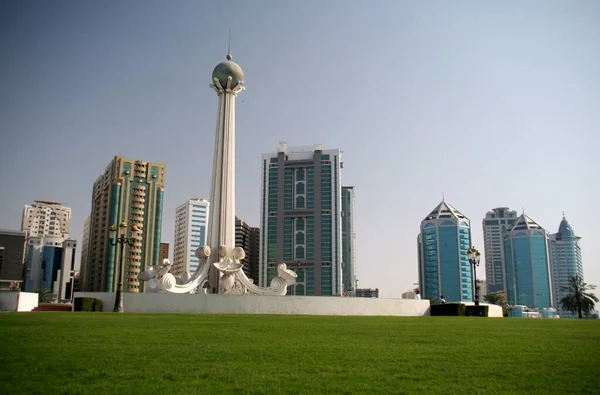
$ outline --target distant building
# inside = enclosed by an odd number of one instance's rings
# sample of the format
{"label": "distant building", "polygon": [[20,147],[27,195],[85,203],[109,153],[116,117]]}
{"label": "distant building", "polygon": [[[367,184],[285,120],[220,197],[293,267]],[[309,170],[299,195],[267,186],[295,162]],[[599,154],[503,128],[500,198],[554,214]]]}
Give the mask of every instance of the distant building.
{"label": "distant building", "polygon": [[551,280],[550,257],[549,253],[547,232],[529,216],[522,214],[511,229],[505,233],[503,237],[506,268],[507,302],[512,305],[523,305],[532,308],[552,308],[554,298]]}
{"label": "distant building", "polygon": [[[504,257],[504,253],[503,232],[513,227],[517,219],[517,212],[513,211],[506,207],[495,208],[488,212],[483,220],[483,228],[485,251],[485,265],[487,293],[493,293],[506,290],[505,282],[506,276]],[[481,292],[481,296],[486,295]]]}
{"label": "distant building", "polygon": [[355,237],[354,224],[355,202],[354,186],[342,186],[342,210],[341,214],[342,232],[342,254],[343,292],[353,295],[355,290]]}
{"label": "distant building", "polygon": [[277,153],[262,154],[261,171],[262,176],[261,201],[261,248],[259,285],[268,286],[270,282],[277,274],[277,265],[284,262],[294,268],[298,275],[297,282],[289,294],[322,296],[341,295],[342,291],[341,172],[341,151],[337,149],[324,150],[320,145],[310,148],[288,149],[287,143],[280,143]]}
{"label": "distant building", "polygon": [[432,297],[438,300],[442,294],[446,301],[473,301],[473,283],[472,268],[468,260],[467,251],[471,245],[470,220],[444,200],[421,222],[421,231],[418,238],[419,280],[421,294],[423,299]]}
{"label": "distant building", "polygon": [[246,257],[240,262],[244,264],[243,269],[247,277],[253,280],[256,285],[258,282],[259,268],[260,228],[250,226],[244,221],[236,217],[235,221],[236,225],[235,234],[235,245],[244,249]]}
{"label": "distant building", "polygon": [[[24,273],[24,266],[23,266],[25,250],[26,235],[25,231],[0,230],[0,290],[9,290],[12,282],[22,282]],[[23,283],[20,288],[23,289]]]}
{"label": "distant building", "polygon": [[559,309],[559,315],[562,317],[574,317],[573,313],[560,309],[560,301],[563,297],[567,296],[568,292],[562,290],[562,287],[568,287],[570,276],[578,276],[583,280],[583,268],[580,241],[581,237],[576,236],[571,226],[564,215],[559,226],[558,232],[550,236],[551,263],[555,306]]}
{"label": "distant building", "polygon": [[43,200],[35,200],[33,205],[25,205],[23,212],[21,229],[26,232],[27,236],[34,237],[42,237],[46,236],[59,237],[65,239],[69,237],[71,214],[71,208],[67,207],[62,203],[53,201]]}
{"label": "distant building", "polygon": [[36,292],[43,288],[50,290],[55,295],[58,300],[71,300],[74,283],[74,269],[76,240],[65,240],[61,237],[47,236],[49,237],[30,237],[28,241],[28,246],[26,267],[25,286],[24,290],[28,292]]}
{"label": "distant building", "polygon": [[160,246],[159,258],[159,262],[161,262],[162,263],[164,259],[169,259],[169,243],[161,243]]}
{"label": "distant building", "polygon": [[[85,276],[83,280],[86,291],[97,292],[114,292],[118,284],[120,265],[119,258],[121,246],[110,243],[109,227],[113,226],[119,229],[121,223],[127,224],[126,236],[133,240],[133,246],[125,246],[123,269],[123,286],[125,292],[144,292],[146,282],[139,282],[138,273],[159,262],[165,177],[165,164],[161,162],[151,162],[129,159],[122,156],[115,156],[94,183],[92,194],[92,207],[89,225],[89,236],[87,257],[81,269]],[[134,226],[138,227],[139,233],[131,233]]]}
{"label": "distant building", "polygon": [[356,297],[367,298],[378,298],[379,296],[379,290],[378,288],[374,289],[368,288],[357,288],[356,291]]}
{"label": "distant building", "polygon": [[179,275],[186,272],[192,275],[197,269],[200,262],[195,253],[198,248],[206,245],[207,239],[207,229],[209,218],[209,210],[210,204],[208,199],[198,198],[193,198],[176,207],[175,232],[173,254],[173,265],[170,271],[175,275]]}

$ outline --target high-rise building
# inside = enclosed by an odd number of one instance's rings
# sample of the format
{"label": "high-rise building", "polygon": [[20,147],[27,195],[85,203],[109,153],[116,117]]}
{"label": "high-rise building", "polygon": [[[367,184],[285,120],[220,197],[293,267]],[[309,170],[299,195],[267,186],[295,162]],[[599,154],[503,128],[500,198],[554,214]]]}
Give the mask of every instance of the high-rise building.
{"label": "high-rise building", "polygon": [[243,269],[247,277],[253,280],[255,284],[258,284],[259,266],[260,228],[252,227],[242,220],[237,217],[236,218],[235,246],[243,248],[247,256],[240,262],[244,264]]}
{"label": "high-rise building", "polygon": [[78,290],[86,290],[86,283],[85,285],[87,263],[88,259],[89,247],[90,219],[89,216],[84,219],[82,240],[81,249],[80,266],[79,275],[77,280],[78,286]]}
{"label": "high-rise building", "polygon": [[506,275],[504,259],[504,253],[503,232],[508,229],[512,228],[517,219],[517,212],[513,211],[506,207],[495,208],[488,212],[483,220],[484,247],[485,253],[485,264],[487,292],[492,293],[499,291],[506,291],[505,281]]}
{"label": "high-rise building", "polygon": [[355,294],[355,234],[354,229],[355,195],[353,186],[342,186],[342,210],[341,214],[342,232],[342,262],[343,284],[343,293]]}
{"label": "high-rise building", "polygon": [[[551,263],[555,306],[560,309],[560,300],[568,294],[562,287],[568,287],[570,276],[577,276],[583,279],[583,270],[582,257],[580,243],[580,237],[576,236],[571,226],[564,215],[559,226],[558,232],[550,236]],[[571,312],[559,310],[560,317],[572,317],[574,316]]]}
{"label": "high-rise building", "polygon": [[341,191],[341,151],[337,149],[324,150],[319,144],[312,149],[288,149],[286,143],[280,143],[277,153],[262,154],[261,223],[261,248],[259,286],[268,286],[273,277],[277,276],[277,265],[284,262],[298,274],[297,282],[287,294],[324,296],[329,295],[338,295],[342,294]]}
{"label": "high-rise building", "polygon": [[523,305],[532,308],[550,308],[553,304],[553,294],[551,280],[550,260],[548,244],[548,234],[543,228],[527,215],[523,213],[517,220],[512,228],[504,233],[503,238],[506,268],[506,277],[507,299],[508,303],[514,305]]}
{"label": "high-rise building", "polygon": [[446,301],[472,301],[474,295],[472,269],[468,259],[467,252],[471,245],[470,220],[444,200],[421,222],[421,231],[418,238],[419,280],[420,291],[423,298],[433,298],[438,299],[443,295]]}
{"label": "high-rise building", "polygon": [[68,232],[69,234],[71,215],[71,209],[62,203],[53,201],[41,200],[35,200],[33,205],[25,205],[23,212],[21,230],[25,231],[28,236],[37,237],[51,236],[54,237],[61,237],[65,239],[69,237]]}
{"label": "high-rise building", "polygon": [[[165,164],[161,162],[150,162],[128,159],[121,156],[115,156],[101,176],[93,183],[92,208],[90,218],[88,251],[86,265],[82,270],[85,274],[85,290],[93,292],[114,292],[117,287],[120,265],[119,258],[121,245],[113,246],[109,238],[109,228],[114,225],[118,230],[121,223],[126,223],[127,237],[134,240],[133,246],[124,246],[123,288],[124,292],[143,292],[144,284],[139,281],[137,277],[140,272],[153,265],[158,263],[161,238],[162,216],[165,179]],[[139,229],[138,233],[129,231],[135,226]]]}
{"label": "high-rise building", "polygon": [[[24,272],[24,268],[23,264],[25,255],[26,235],[25,231],[0,230],[0,290],[6,290],[10,289],[11,283],[16,282],[22,283]],[[23,289],[23,283],[20,288]]]}
{"label": "high-rise building", "polygon": [[68,300],[72,298],[72,293],[74,282],[74,272],[76,241],[63,238],[59,236],[48,236],[44,237],[30,236],[28,241],[25,282],[25,291],[30,292],[36,292],[40,289],[44,288],[49,290],[55,295],[58,300]]}
{"label": "high-rise building", "polygon": [[192,198],[176,208],[175,232],[173,254],[173,265],[170,272],[176,275],[186,272],[192,275],[197,269],[200,262],[194,253],[198,248],[206,245],[207,241],[207,229],[209,217],[209,211],[210,205],[209,200],[201,198]]}
{"label": "high-rise building", "polygon": [[161,243],[160,246],[159,258],[159,262],[161,262],[165,259],[168,259],[169,257],[169,247],[170,247],[169,243]]}

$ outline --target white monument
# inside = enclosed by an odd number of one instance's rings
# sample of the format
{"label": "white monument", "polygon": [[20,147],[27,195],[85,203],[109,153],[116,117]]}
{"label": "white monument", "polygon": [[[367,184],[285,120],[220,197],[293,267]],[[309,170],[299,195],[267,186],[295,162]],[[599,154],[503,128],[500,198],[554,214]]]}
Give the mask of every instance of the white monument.
{"label": "white monument", "polygon": [[169,272],[171,265],[169,261],[165,259],[162,264],[156,265],[139,274],[139,279],[148,282],[147,286],[148,292],[187,293],[194,293],[204,286],[208,279],[208,293],[275,295],[286,295],[287,286],[295,284],[297,275],[282,263],[278,265],[278,276],[271,281],[270,287],[258,287],[248,279],[242,269],[243,265],[239,262],[246,256],[242,247],[235,247],[235,99],[240,92],[244,90],[244,75],[240,66],[231,60],[232,56],[228,53],[227,60],[218,64],[213,71],[211,87],[218,94],[218,108],[211,191],[210,210],[207,240],[208,245],[197,249],[195,254],[201,261],[197,271],[188,279],[186,275],[177,278]]}

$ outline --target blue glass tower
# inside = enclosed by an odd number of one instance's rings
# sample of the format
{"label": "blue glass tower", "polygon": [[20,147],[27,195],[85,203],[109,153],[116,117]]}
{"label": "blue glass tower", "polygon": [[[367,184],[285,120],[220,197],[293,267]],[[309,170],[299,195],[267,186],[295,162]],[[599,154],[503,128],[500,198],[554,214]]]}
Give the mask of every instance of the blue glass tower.
{"label": "blue glass tower", "polygon": [[503,238],[506,268],[506,283],[508,303],[514,305],[523,305],[533,308],[550,308],[553,304],[553,298],[547,232],[527,215],[523,214],[517,219],[515,224],[509,231],[505,232]]}
{"label": "blue glass tower", "polygon": [[421,223],[421,231],[418,237],[419,271],[419,278],[420,290],[424,298],[432,297],[438,299],[443,295],[446,301],[473,301],[472,269],[468,260],[467,251],[471,245],[470,221],[455,208],[443,200]]}
{"label": "blue glass tower", "polygon": [[[580,243],[580,237],[576,236],[571,226],[564,215],[560,223],[558,233],[552,234],[550,238],[551,263],[554,294],[554,303],[559,307],[560,300],[568,293],[560,289],[569,285],[569,277],[574,276],[578,276],[583,279],[583,274],[582,259]],[[564,311],[559,311],[560,317],[573,317],[572,313]]]}

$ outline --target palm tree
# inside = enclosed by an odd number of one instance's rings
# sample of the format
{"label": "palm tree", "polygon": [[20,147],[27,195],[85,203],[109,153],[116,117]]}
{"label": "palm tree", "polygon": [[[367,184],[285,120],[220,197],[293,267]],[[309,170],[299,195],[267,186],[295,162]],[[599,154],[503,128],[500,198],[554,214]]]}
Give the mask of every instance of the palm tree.
{"label": "palm tree", "polygon": [[559,302],[563,310],[569,311],[573,313],[577,312],[580,319],[583,318],[583,314],[588,314],[592,312],[595,305],[599,300],[593,293],[589,293],[585,291],[596,289],[594,285],[587,285],[580,276],[569,276],[569,284],[565,287],[561,287],[561,291],[568,292],[568,295],[562,298]]}
{"label": "palm tree", "polygon": [[51,303],[54,298],[53,294],[51,293],[53,292],[48,289],[44,288],[40,288],[38,291],[38,303]]}

